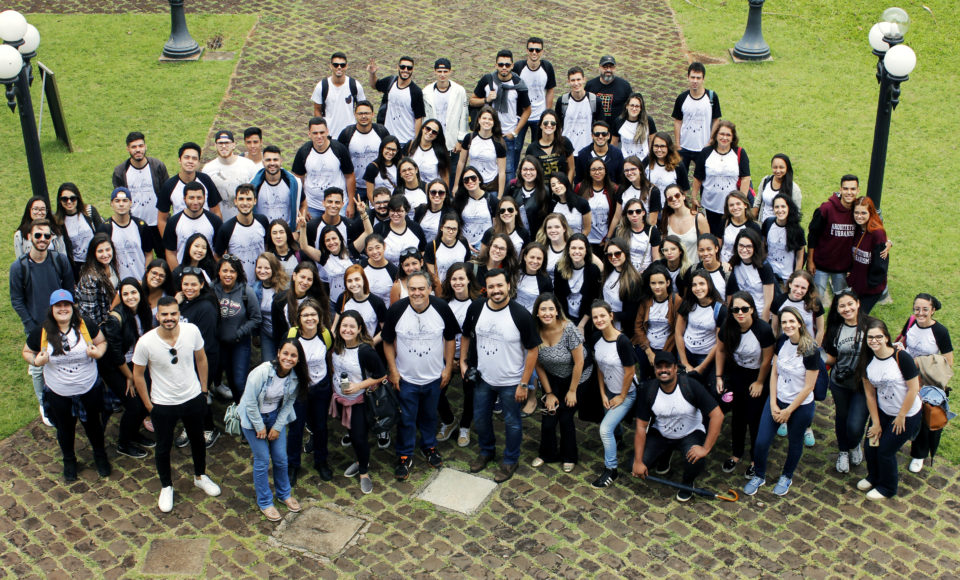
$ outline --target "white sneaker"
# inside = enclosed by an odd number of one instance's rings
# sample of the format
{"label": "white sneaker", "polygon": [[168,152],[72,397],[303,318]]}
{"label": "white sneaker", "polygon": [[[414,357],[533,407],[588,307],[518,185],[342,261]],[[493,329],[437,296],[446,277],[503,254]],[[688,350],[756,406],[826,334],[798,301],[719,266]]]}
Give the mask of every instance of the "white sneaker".
{"label": "white sneaker", "polygon": [[924,465],[924,460],[922,459],[912,458],[909,464],[908,470],[913,473],[919,473],[922,469]]}
{"label": "white sneaker", "polygon": [[868,491],[874,488],[868,479],[865,478],[858,481],[857,485],[857,489],[861,491]]}
{"label": "white sneaker", "polygon": [[54,426],[50,420],[47,417],[44,411],[43,405],[39,406],[40,417],[44,425],[48,427],[52,427]]}
{"label": "white sneaker", "polygon": [[887,499],[883,494],[874,488],[869,491],[866,495],[867,499],[871,500],[876,501]]}
{"label": "white sneaker", "polygon": [[457,443],[459,447],[467,447],[470,442],[470,428],[460,428]]}
{"label": "white sneaker", "polygon": [[838,453],[838,457],[836,463],[836,471],[839,473],[848,473],[850,468],[849,453],[844,451]]}
{"label": "white sneaker", "polygon": [[194,477],[194,485],[204,491],[209,496],[219,496],[221,493],[221,488],[206,475],[204,474],[198,479]]}
{"label": "white sneaker", "polygon": [[159,497],[158,506],[161,512],[168,513],[173,510],[174,496],[174,490],[172,486],[162,487]]}
{"label": "white sneaker", "polygon": [[453,432],[455,426],[453,423],[449,424],[441,423],[436,437],[438,441],[444,441],[448,440],[451,436]]}
{"label": "white sneaker", "polygon": [[233,400],[233,396],[232,392],[227,384],[220,384],[215,387],[216,393],[223,398],[229,400]]}
{"label": "white sneaker", "polygon": [[850,463],[855,466],[859,465],[863,462],[864,458],[863,452],[861,443],[855,449],[850,451]]}

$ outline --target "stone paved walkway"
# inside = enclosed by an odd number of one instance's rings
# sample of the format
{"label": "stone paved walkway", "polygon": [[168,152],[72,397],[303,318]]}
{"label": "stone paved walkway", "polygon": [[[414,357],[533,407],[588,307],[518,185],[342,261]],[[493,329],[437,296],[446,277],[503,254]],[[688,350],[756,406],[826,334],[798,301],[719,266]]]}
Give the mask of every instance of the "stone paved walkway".
{"label": "stone paved walkway", "polygon": [[[758,495],[732,504],[698,498],[679,505],[668,488],[625,477],[599,492],[589,485],[603,461],[595,425],[580,425],[581,464],[568,475],[551,466],[530,468],[540,434],[537,418],[526,419],[521,467],[514,478],[496,490],[488,504],[472,517],[445,511],[413,497],[434,475],[420,458],[408,482],[392,479],[393,453],[375,449],[372,460],[375,493],[363,496],[356,481],[340,475],[352,461],[349,449],[338,446],[339,428],[332,429],[331,461],[337,476],[327,484],[310,471],[295,488],[298,499],[368,521],[357,540],[332,562],[318,562],[269,541],[277,526],[264,520],[254,506],[249,450],[232,438],[223,437],[208,454],[209,474],[224,487],[221,498],[207,498],[189,483],[189,453],[174,450],[176,507],[167,515],[155,508],[159,484],[152,461],[113,456],[114,472],[108,480],[98,480],[87,448],[78,452],[84,467],[78,482],[65,486],[53,433],[36,421],[0,444],[0,576],[28,578],[142,577],[148,553],[160,540],[199,539],[204,577],[540,577],[836,577],[952,577],[960,571],[960,489],[955,468],[943,462],[917,476],[904,472],[900,497],[881,504],[867,502],[853,484],[866,473],[863,465],[842,478],[833,470],[832,404],[820,407],[815,422],[818,445],[806,451],[789,497],[777,499],[766,486]],[[686,62],[671,13],[663,0],[547,1],[521,4],[528,12],[516,15],[515,4],[466,0],[455,5],[435,1],[349,2],[188,0],[188,12],[250,12],[260,14],[213,127],[262,126],[268,143],[278,143],[291,159],[294,148],[305,140],[310,94],[333,50],[347,49],[355,76],[366,86],[362,65],[375,56],[384,73],[402,52],[418,58],[417,82],[427,84],[433,58],[447,55],[455,64],[454,79],[470,87],[491,65],[495,51],[507,45],[519,52],[528,33],[546,37],[548,57],[560,72],[577,63],[592,74],[600,54],[616,54],[620,72],[645,94],[659,126],[668,128],[673,98],[680,90]],[[166,3],[89,0],[22,0],[9,6],[25,11],[74,12],[166,11]],[[719,471],[730,441],[726,429],[699,485],[717,491],[744,485],[742,476]],[[448,467],[465,470],[477,449],[460,449],[451,441],[440,446]],[[779,440],[771,458],[773,469],[782,464],[785,441]],[[116,441],[116,419],[108,428],[108,440]]]}

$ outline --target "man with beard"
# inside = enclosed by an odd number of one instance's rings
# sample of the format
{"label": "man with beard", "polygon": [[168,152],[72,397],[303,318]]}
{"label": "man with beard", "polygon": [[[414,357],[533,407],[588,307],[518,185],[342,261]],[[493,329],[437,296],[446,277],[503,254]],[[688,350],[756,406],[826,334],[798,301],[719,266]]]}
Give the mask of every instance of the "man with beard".
{"label": "man with beard", "polygon": [[130,211],[133,216],[142,220],[149,226],[151,237],[151,247],[159,249],[161,242],[160,233],[157,226],[157,200],[164,183],[169,179],[168,171],[163,162],[158,159],[146,156],[145,136],[141,132],[135,131],[128,134],[126,138],[126,145],[129,157],[127,160],[115,167],[112,179],[114,188],[127,187],[134,201]]}
{"label": "man with beard", "polygon": [[367,69],[371,85],[384,95],[381,107],[384,117],[377,120],[393,135],[401,142],[402,150],[406,150],[408,144],[419,131],[425,116],[424,104],[422,91],[412,79],[414,60],[408,56],[403,56],[399,59],[397,76],[388,76],[377,80],[377,65],[374,59],[370,59]]}
{"label": "man with beard", "polygon": [[217,255],[232,254],[238,257],[243,266],[247,281],[252,284],[255,279],[255,268],[257,257],[264,251],[266,234],[269,228],[269,223],[265,216],[253,213],[257,203],[256,190],[252,184],[242,184],[236,189],[235,204],[238,211],[237,216],[226,221],[217,233],[213,245],[214,251]]}
{"label": "man with beard", "polygon": [[587,92],[596,94],[600,105],[599,110],[602,114],[602,119],[612,126],[614,120],[621,115],[624,110],[626,103],[633,91],[630,83],[621,77],[616,77],[616,62],[613,56],[605,55],[599,60],[600,75],[587,82],[585,88]]}
{"label": "man with beard", "polygon": [[324,212],[323,202],[325,191],[332,186],[338,188],[347,193],[346,216],[352,218],[356,209],[355,187],[356,183],[354,168],[348,149],[338,141],[331,139],[326,120],[321,117],[314,117],[307,123],[310,140],[297,151],[292,168],[293,173],[303,181],[304,203],[313,216],[318,216]]}
{"label": "man with beard", "polygon": [[292,173],[282,167],[281,149],[274,145],[269,145],[263,149],[263,168],[256,174],[251,182],[256,191],[257,204],[254,211],[266,217],[269,223],[276,219],[282,219],[292,228],[296,227],[298,213],[301,209],[302,202],[301,195],[302,185],[299,179]]}
{"label": "man with beard", "polygon": [[373,106],[368,100],[362,100],[357,103],[354,112],[356,123],[347,126],[338,134],[337,141],[347,147],[355,169],[356,179],[356,189],[360,199],[366,201],[366,181],[363,177],[363,170],[377,158],[381,142],[389,133],[383,125],[374,122],[374,111]]}
{"label": "man with beard", "polygon": [[347,75],[348,63],[345,53],[336,51],[330,58],[330,76],[321,80],[315,87],[312,96],[314,116],[327,118],[331,135],[336,136],[352,122],[355,106],[366,98],[363,88],[356,79]]}
{"label": "man with beard", "polygon": [[125,187],[116,187],[111,195],[111,207],[113,211],[113,216],[97,230],[109,235],[114,246],[119,278],[133,277],[139,280],[143,279],[146,267],[153,252],[152,238],[147,225],[144,221],[131,215],[131,209],[133,201],[131,191]]}
{"label": "man with beard", "polygon": [[468,308],[463,325],[461,352],[469,354],[461,357],[462,377],[475,382],[474,405],[474,421],[479,438],[480,454],[470,466],[470,471],[475,473],[483,470],[495,457],[495,438],[492,421],[493,406],[499,396],[502,405],[506,436],[503,460],[494,475],[494,481],[501,483],[510,479],[517,469],[522,439],[520,404],[526,401],[528,384],[536,364],[541,339],[531,315],[522,305],[510,300],[510,285],[505,270],[496,267],[485,275],[487,299],[479,298]]}
{"label": "man with beard", "polygon": [[515,178],[515,170],[522,148],[522,142],[516,138],[520,131],[524,129],[531,112],[531,107],[528,87],[521,77],[512,70],[514,65],[513,54],[508,50],[500,50],[496,57],[496,72],[484,75],[478,83],[470,100],[470,105],[474,107],[489,105],[497,111],[506,148],[506,183],[510,183]]}
{"label": "man with beard", "polygon": [[[655,465],[666,453],[664,469],[656,469],[657,473],[667,473],[669,469],[669,458],[674,449],[679,449],[684,455],[685,460],[681,483],[692,487],[697,476],[703,471],[706,457],[716,443],[722,426],[723,414],[716,401],[701,384],[685,375],[677,376],[677,360],[671,352],[661,352],[655,355],[654,363],[656,379],[646,382],[636,400],[636,419],[635,452],[633,476],[646,478],[649,472],[648,465]],[[676,497],[681,503],[692,499],[692,491],[680,489]],[[704,416],[709,418],[708,428],[704,428]]]}
{"label": "man with beard", "polygon": [[204,188],[197,182],[190,182],[184,188],[184,196],[185,209],[172,217],[166,225],[163,238],[166,260],[172,272],[183,260],[187,240],[195,233],[201,233],[206,239],[211,248],[217,233],[222,225],[222,220],[210,211],[204,209],[205,201]]}

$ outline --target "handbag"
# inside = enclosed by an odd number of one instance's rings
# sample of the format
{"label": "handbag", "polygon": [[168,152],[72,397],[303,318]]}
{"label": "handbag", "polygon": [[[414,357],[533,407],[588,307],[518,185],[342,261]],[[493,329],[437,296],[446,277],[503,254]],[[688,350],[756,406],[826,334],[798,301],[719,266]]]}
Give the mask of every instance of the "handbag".
{"label": "handbag", "polygon": [[366,389],[364,396],[368,411],[372,417],[370,430],[377,434],[388,433],[399,423],[400,408],[396,393],[389,382],[385,381],[377,388],[372,390]]}
{"label": "handbag", "polygon": [[914,360],[918,367],[920,375],[920,381],[922,385],[936,386],[942,389],[946,390],[949,383],[953,375],[953,370],[943,355],[939,354],[933,354],[914,357]]}
{"label": "handbag", "polygon": [[226,409],[224,417],[224,431],[229,434],[239,436],[241,432],[240,420],[237,403],[231,403]]}

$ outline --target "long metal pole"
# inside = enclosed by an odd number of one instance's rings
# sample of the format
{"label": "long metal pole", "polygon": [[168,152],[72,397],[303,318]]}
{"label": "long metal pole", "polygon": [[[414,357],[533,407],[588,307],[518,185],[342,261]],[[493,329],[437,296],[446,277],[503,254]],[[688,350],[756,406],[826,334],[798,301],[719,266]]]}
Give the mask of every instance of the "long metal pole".
{"label": "long metal pole", "polygon": [[30,91],[30,84],[31,64],[27,58],[16,81],[16,94],[20,120],[33,194],[49,199],[47,184],[38,133]]}

